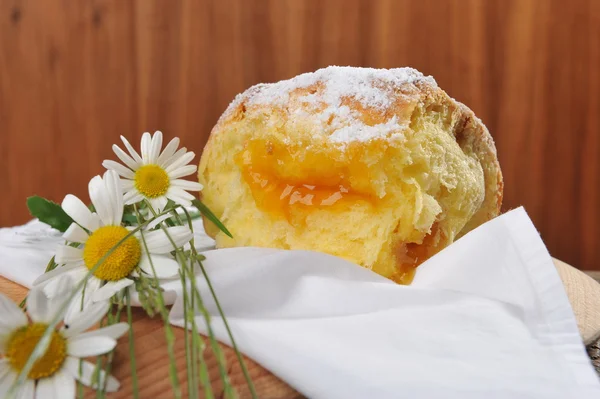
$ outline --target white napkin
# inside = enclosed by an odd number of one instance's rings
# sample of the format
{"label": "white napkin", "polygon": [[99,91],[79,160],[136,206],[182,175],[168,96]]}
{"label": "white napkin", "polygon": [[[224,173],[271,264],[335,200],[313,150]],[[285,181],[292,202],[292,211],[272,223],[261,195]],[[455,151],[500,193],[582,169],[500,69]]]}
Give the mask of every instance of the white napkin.
{"label": "white napkin", "polygon": [[[365,269],[338,258],[313,252],[250,248],[240,248],[208,251],[206,265],[240,349],[305,395],[312,398],[548,398],[600,398],[600,383],[581,342],[570,306],[556,270],[538,234],[524,210],[520,208],[495,219],[467,235],[419,267],[415,280],[411,286],[399,286]],[[38,251],[43,264],[32,265],[34,247],[6,250],[6,231],[0,230],[0,259],[11,253],[10,259],[23,273],[0,260],[1,274],[27,285],[43,270],[49,251]],[[204,284],[200,284],[218,338],[227,343],[227,336]],[[173,325],[183,326],[181,303],[177,300],[170,314]],[[179,282],[165,283],[165,288],[180,292]]]}

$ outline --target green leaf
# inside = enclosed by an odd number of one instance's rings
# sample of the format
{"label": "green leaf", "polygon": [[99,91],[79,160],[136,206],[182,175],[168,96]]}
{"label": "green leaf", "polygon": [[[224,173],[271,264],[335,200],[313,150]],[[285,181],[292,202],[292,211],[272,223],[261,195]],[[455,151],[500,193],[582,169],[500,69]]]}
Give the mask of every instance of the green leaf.
{"label": "green leaf", "polygon": [[228,230],[218,218],[216,215],[214,215],[210,209],[198,199],[192,200],[192,204],[205,216],[212,222],[224,233],[229,237],[233,238],[232,234]]}
{"label": "green leaf", "polygon": [[124,213],[123,216],[122,221],[129,225],[133,225],[138,223],[137,217],[134,215],[130,213]]}
{"label": "green leaf", "polygon": [[32,216],[36,217],[41,221],[62,232],[66,231],[73,221],[71,217],[65,213],[61,206],[51,201],[38,196],[32,196],[27,199],[27,206]]}
{"label": "green leaf", "polygon": [[52,257],[48,263],[46,269],[45,273],[46,273],[55,269],[58,265],[55,261],[55,256],[52,256]]}

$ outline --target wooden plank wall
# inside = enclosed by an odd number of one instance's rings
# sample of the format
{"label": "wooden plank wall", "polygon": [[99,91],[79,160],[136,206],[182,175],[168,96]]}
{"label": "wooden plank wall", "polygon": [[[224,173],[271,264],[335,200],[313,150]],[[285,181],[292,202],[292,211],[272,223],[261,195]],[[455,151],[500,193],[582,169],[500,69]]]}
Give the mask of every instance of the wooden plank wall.
{"label": "wooden plank wall", "polygon": [[554,256],[583,269],[600,269],[600,0],[275,0],[161,0],[0,0],[0,226],[19,224],[29,219],[23,199],[35,193],[60,201],[67,191],[86,197],[88,178],[101,172],[101,160],[112,157],[110,147],[121,133],[136,141],[144,131],[162,130],[168,136],[179,135],[187,147],[200,153],[213,124],[235,94],[256,83],[274,81],[331,64],[381,67],[412,66],[434,76],[447,93],[470,106],[485,122],[495,137],[505,178],[505,209],[525,205]]}

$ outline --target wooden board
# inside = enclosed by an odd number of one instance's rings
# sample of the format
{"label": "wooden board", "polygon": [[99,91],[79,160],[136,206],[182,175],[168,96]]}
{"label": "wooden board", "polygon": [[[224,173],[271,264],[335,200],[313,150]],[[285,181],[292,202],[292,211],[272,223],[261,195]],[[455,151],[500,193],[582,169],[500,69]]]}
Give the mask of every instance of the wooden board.
{"label": "wooden board", "polygon": [[[140,309],[134,309],[134,320],[135,348],[140,398],[172,398],[173,396],[168,375],[168,362],[163,323],[159,318],[151,319]],[[260,398],[275,399],[301,398],[302,396],[276,377],[249,358],[245,357],[246,363]],[[113,365],[113,375],[121,382],[121,388],[117,393],[107,395],[112,399],[126,399],[132,397],[132,385],[129,358],[128,337],[124,336],[119,340],[115,353]],[[237,389],[241,398],[249,398],[249,393],[244,378],[234,353],[228,346],[222,345],[226,358],[232,383]],[[176,338],[175,352],[177,357],[178,374],[184,396],[187,398],[184,341],[184,329],[173,327]],[[27,294],[27,289],[0,276],[0,292],[17,302],[21,301]],[[223,396],[216,360],[211,350],[207,348],[204,353],[208,366],[216,399]],[[94,398],[95,394],[91,389],[85,397]]]}
{"label": "wooden board", "polygon": [[271,82],[332,64],[379,67],[413,66],[434,77],[451,96],[471,107],[489,128],[496,141],[505,179],[505,210],[524,204],[552,254],[583,270],[600,270],[600,105],[600,0],[335,0],[0,0],[0,226],[18,225],[29,220],[24,199],[36,193],[60,202],[67,192],[86,198],[88,179],[102,171],[101,160],[113,157],[111,147],[122,133],[136,142],[144,131],[163,130],[168,137],[179,136],[186,147],[200,153],[216,120],[236,94],[259,82]]}

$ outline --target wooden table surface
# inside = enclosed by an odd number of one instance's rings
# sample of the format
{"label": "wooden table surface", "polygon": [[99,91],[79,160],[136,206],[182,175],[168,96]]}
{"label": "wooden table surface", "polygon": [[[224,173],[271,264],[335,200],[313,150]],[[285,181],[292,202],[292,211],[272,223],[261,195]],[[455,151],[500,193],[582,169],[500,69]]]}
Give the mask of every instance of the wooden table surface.
{"label": "wooden table surface", "polygon": [[[173,397],[168,372],[168,362],[163,323],[158,316],[151,320],[141,309],[135,308],[134,315],[135,352],[137,364],[140,398],[160,399]],[[260,398],[275,399],[301,398],[302,396],[276,377],[246,356],[245,361]],[[132,398],[132,392],[128,339],[126,334],[118,342],[115,352],[112,374],[120,381],[121,387],[118,392],[106,395],[110,398]],[[232,383],[237,388],[240,398],[246,398],[250,397],[241,369],[232,350],[227,345],[222,345]],[[178,373],[183,395],[187,398],[184,338],[184,330],[174,326],[174,332],[176,337],[175,352],[177,359]],[[216,359],[207,345],[204,355],[207,362],[216,399],[223,397]],[[27,289],[0,276],[0,292],[17,302],[21,301],[27,294]],[[94,393],[90,390],[86,396],[90,398],[95,397]]]}

